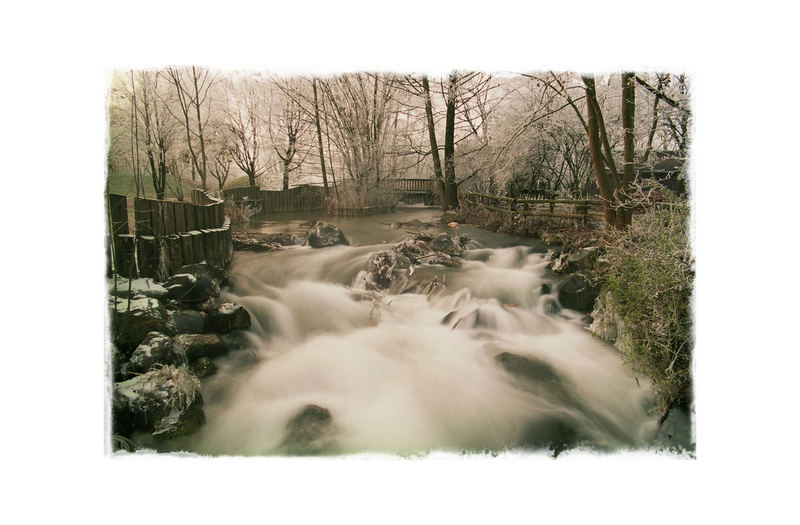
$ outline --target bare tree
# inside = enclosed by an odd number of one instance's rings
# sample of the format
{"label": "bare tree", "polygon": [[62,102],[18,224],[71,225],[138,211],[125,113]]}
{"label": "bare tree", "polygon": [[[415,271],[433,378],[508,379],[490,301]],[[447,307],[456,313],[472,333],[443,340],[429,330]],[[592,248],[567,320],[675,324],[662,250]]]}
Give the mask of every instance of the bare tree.
{"label": "bare tree", "polygon": [[205,118],[202,117],[202,110],[207,104],[209,91],[214,83],[215,77],[211,75],[207,69],[194,66],[190,68],[169,67],[162,74],[173,85],[180,110],[178,114],[171,111],[173,115],[183,126],[186,136],[186,142],[191,158],[193,168],[200,176],[202,188],[206,190],[207,168],[207,158],[205,144],[204,130],[209,114],[207,108]]}
{"label": "bare tree", "polygon": [[233,161],[248,177],[250,187],[257,187],[257,179],[265,170],[261,157],[262,153],[263,121],[260,114],[262,98],[261,87],[258,82],[250,79],[245,79],[237,86],[232,87],[227,93],[227,103],[226,114],[227,126],[232,138],[230,152]]}
{"label": "bare tree", "polygon": [[175,131],[174,121],[169,115],[164,103],[164,93],[158,90],[164,87],[159,85],[159,73],[146,71],[139,74],[139,92],[138,117],[143,123],[145,155],[149,165],[149,169],[157,199],[163,200],[165,195],[166,183],[168,175],[168,156],[174,141]]}
{"label": "bare tree", "polygon": [[[282,168],[282,185],[284,191],[289,190],[290,173],[300,168],[308,154],[311,148],[304,144],[303,139],[310,127],[310,122],[306,118],[306,112],[296,96],[291,95],[299,92],[298,81],[287,80],[276,83],[280,93],[274,93],[272,107],[279,106],[281,110],[268,116],[267,128],[273,148],[280,160]],[[279,100],[278,104],[274,103],[275,99]]]}

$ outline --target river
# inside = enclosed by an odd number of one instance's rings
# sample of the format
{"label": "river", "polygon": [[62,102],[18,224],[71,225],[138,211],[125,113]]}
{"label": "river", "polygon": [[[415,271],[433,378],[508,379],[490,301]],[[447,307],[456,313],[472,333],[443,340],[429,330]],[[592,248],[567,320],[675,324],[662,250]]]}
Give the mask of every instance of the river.
{"label": "river", "polygon": [[[558,307],[555,290],[559,277],[546,269],[545,246],[530,239],[488,232],[462,225],[456,230],[472,239],[461,268],[417,267],[412,279],[421,284],[411,292],[394,289],[383,295],[364,293],[364,271],[371,254],[405,237],[407,228],[392,227],[392,222],[433,221],[441,215],[436,209],[408,207],[391,214],[354,218],[327,218],[346,234],[351,245],[316,249],[298,246],[266,253],[236,252],[230,270],[230,284],[222,294],[245,306],[252,316],[252,329],[238,337],[237,350],[218,360],[219,372],[202,380],[207,422],[194,435],[158,445],[160,451],[181,450],[214,455],[273,455],[293,450],[287,442],[287,424],[304,406],[313,405],[327,411],[323,437],[314,451],[325,454],[351,454],[367,452],[413,455],[434,451],[494,453],[519,449],[556,451],[579,444],[606,451],[650,446],[656,434],[656,418],[651,412],[651,391],[646,378],[635,377],[614,349],[588,333],[583,314]],[[251,220],[248,230],[265,232],[302,232],[301,223],[311,216],[301,214],[273,219]],[[433,279],[440,285],[423,287]]]}

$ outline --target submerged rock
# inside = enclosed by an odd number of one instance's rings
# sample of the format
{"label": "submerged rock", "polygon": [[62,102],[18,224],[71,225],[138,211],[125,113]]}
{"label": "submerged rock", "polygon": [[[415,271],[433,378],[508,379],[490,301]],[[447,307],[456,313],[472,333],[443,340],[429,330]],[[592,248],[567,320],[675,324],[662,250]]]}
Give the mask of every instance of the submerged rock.
{"label": "submerged rock", "polygon": [[503,352],[495,356],[496,362],[509,373],[521,379],[528,381],[533,381],[539,383],[548,383],[552,385],[559,385],[563,382],[562,378],[551,365],[535,358],[522,356],[508,352]]}
{"label": "submerged rock", "polygon": [[588,313],[592,310],[599,291],[599,287],[591,275],[587,273],[580,272],[572,275],[561,284],[558,289],[558,297],[559,301],[564,307],[579,311]]}
{"label": "submerged rock", "polygon": [[173,340],[173,345],[175,353],[183,358],[185,362],[190,363],[202,357],[214,358],[228,353],[229,349],[225,343],[216,334],[182,334],[177,336]]}
{"label": "submerged rock", "polygon": [[225,334],[235,330],[239,330],[248,329],[251,325],[251,319],[249,314],[244,307],[232,301],[218,298],[212,298],[203,303],[200,307],[204,314],[204,326],[205,330],[221,334]]}
{"label": "submerged rock", "polygon": [[461,244],[448,232],[444,232],[434,237],[430,242],[430,247],[435,251],[441,252],[451,256],[456,256],[460,254],[463,248]]}
{"label": "submerged rock", "polygon": [[202,408],[203,402],[198,378],[185,366],[164,366],[115,385],[113,404],[115,427],[121,430],[136,429],[151,432],[154,437],[165,438],[188,434],[194,431],[206,420]]}
{"label": "submerged rock", "polygon": [[574,447],[579,443],[578,435],[573,428],[571,423],[561,418],[553,416],[539,418],[529,423],[524,429],[519,441],[519,446],[528,449],[541,449],[545,448],[552,451],[555,458],[564,451]]}
{"label": "submerged rock", "polygon": [[329,410],[314,404],[308,404],[287,423],[284,446],[289,454],[302,455],[312,455],[321,453],[330,446],[330,439],[333,428],[332,426],[333,420]]}
{"label": "submerged rock", "polygon": [[200,378],[215,374],[217,371],[217,366],[212,360],[207,357],[202,357],[194,361],[190,366],[191,370]]}
{"label": "submerged rock", "polygon": [[348,241],[342,232],[334,225],[319,221],[309,232],[306,241],[312,248],[321,248],[340,244],[349,245]]}

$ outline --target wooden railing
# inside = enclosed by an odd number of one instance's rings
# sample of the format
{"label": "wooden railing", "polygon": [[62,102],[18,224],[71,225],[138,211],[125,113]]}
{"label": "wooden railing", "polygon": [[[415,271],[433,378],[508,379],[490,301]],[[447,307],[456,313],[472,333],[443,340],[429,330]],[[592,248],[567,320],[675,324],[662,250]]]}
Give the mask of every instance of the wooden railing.
{"label": "wooden railing", "polygon": [[470,192],[465,195],[467,203],[489,210],[504,213],[530,216],[579,219],[585,222],[599,217],[600,213],[594,213],[591,209],[602,207],[602,201],[590,199],[579,200],[567,199],[522,199]]}
{"label": "wooden railing", "polygon": [[412,179],[408,178],[406,179],[397,179],[393,181],[393,190],[399,192],[434,192],[433,179]]}

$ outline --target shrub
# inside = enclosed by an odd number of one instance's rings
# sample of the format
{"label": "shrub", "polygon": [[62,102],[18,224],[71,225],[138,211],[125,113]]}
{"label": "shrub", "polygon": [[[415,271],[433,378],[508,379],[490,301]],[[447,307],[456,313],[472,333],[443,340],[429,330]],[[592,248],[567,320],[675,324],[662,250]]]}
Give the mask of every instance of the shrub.
{"label": "shrub", "polygon": [[650,378],[654,386],[660,410],[665,416],[671,406],[688,401],[691,387],[692,324],[690,305],[694,278],[693,262],[688,233],[688,209],[685,205],[677,204],[670,207],[652,207],[635,217],[627,231],[617,232],[606,255],[611,265],[603,278],[608,305],[624,324],[626,336],[617,341],[617,345],[626,360],[634,369]]}
{"label": "shrub", "polygon": [[232,200],[232,198],[227,198],[224,202],[225,215],[230,218],[232,225],[237,225],[245,223],[253,216],[259,214],[261,211],[261,206],[260,202],[255,202],[249,203],[245,202],[237,203]]}

